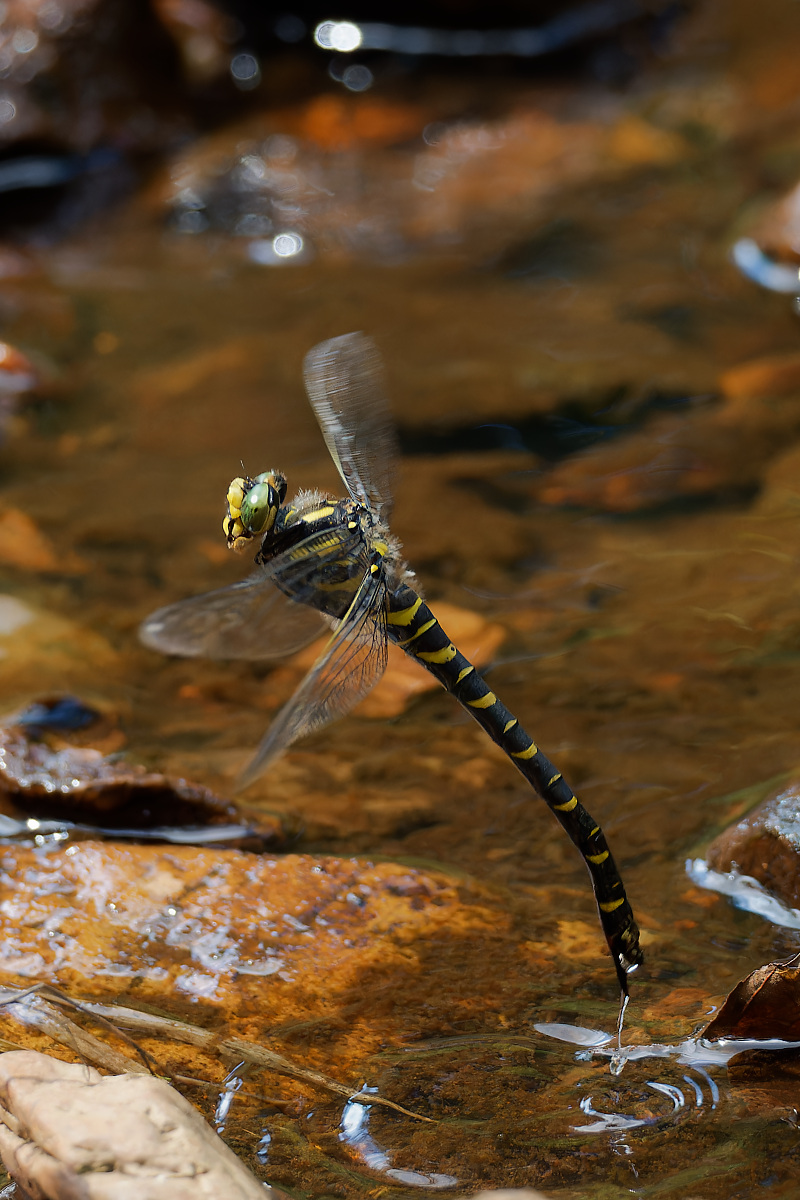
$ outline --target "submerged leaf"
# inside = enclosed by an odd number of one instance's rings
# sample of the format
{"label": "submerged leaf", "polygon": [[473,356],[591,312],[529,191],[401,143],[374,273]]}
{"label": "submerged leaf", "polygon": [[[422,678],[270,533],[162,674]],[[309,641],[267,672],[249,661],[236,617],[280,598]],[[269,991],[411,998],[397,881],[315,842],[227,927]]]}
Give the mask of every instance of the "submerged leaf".
{"label": "submerged leaf", "polygon": [[[145,770],[142,766],[123,762],[86,742],[96,732],[99,743],[118,745],[106,728],[110,722],[98,715],[95,724],[87,719],[72,728],[66,718],[74,721],[76,713],[92,714],[71,697],[69,702],[46,700],[28,708],[15,723],[0,728],[0,836],[46,834],[66,829],[96,836],[101,833],[180,842],[219,842],[258,849],[277,846],[284,838],[281,821],[268,815],[246,813],[205,787]],[[53,724],[55,713],[61,724]]]}

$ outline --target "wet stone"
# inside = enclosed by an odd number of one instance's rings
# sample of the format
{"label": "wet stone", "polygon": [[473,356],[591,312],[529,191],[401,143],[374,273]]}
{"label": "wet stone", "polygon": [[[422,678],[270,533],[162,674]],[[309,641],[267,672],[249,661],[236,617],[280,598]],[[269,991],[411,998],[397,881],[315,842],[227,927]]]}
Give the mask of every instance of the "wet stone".
{"label": "wet stone", "polygon": [[[133,1030],[135,1042],[156,1063],[156,1071],[195,1085],[189,1095],[209,1117],[229,1071],[260,1047],[231,1112],[225,1140],[261,1178],[313,1195],[329,1194],[341,1169],[393,1187],[460,1187],[462,1195],[486,1185],[578,1184],[582,1158],[559,1153],[575,1114],[553,1111],[546,1084],[560,1060],[540,1059],[538,1042],[516,1032],[530,1006],[532,981],[550,976],[564,945],[532,947],[509,912],[507,895],[441,870],[344,858],[290,855],[277,860],[236,851],[116,846],[86,842],[65,848],[9,846],[0,851],[0,980],[7,1009],[0,1009],[0,1034],[7,1044],[77,1057],[73,1043],[56,1046],[42,1038],[41,1009],[13,998],[26,983],[54,983],[64,998],[112,1003],[111,1025]],[[385,1099],[406,1109],[405,1115],[375,1107],[356,1118],[349,1099],[365,1079]],[[123,1008],[133,1019],[151,1013],[177,1017],[174,1039],[116,1017]],[[498,1111],[513,1113],[513,1136],[499,1140],[490,1117]],[[142,1069],[130,1044],[120,1043],[107,1024],[96,1031]],[[269,1159],[253,1154],[252,1132],[267,1125]],[[338,1082],[334,1097],[309,1071]],[[463,1121],[478,1122],[478,1135],[464,1136]],[[62,1009],[87,1029],[85,1013]]]}
{"label": "wet stone", "polygon": [[722,833],[710,846],[707,855],[708,864],[715,870],[727,872],[735,868],[742,874],[755,878],[785,903],[794,908],[800,907],[800,781],[795,780],[774,793],[742,820]]}
{"label": "wet stone", "polygon": [[[0,972],[19,987],[19,977],[55,983],[85,996],[101,996],[125,982],[127,998],[166,1005],[201,1002],[234,1020],[244,1017],[258,1034],[262,1024],[330,1015],[334,999],[355,1001],[354,990],[380,979],[379,991],[409,983],[430,949],[446,977],[454,944],[497,944],[501,962],[510,927],[508,916],[480,886],[458,885],[444,874],[385,863],[291,855],[276,860],[240,852],[179,847],[119,846],[87,842],[63,848],[10,845],[0,851],[3,902],[0,906]],[[406,1014],[380,1001],[370,1029],[361,1028],[362,1053],[392,1029],[405,1028]],[[475,1010],[494,1003],[485,996],[481,970],[471,980]]]}
{"label": "wet stone", "polygon": [[800,355],[792,354],[748,361],[723,373],[717,384],[724,400],[720,404],[708,396],[667,413],[655,414],[641,430],[628,431],[617,439],[602,442],[563,461],[531,482],[531,495],[545,504],[593,507],[612,512],[633,512],[675,503],[676,499],[740,500],[753,494],[767,477],[772,464],[796,438],[800,422]]}

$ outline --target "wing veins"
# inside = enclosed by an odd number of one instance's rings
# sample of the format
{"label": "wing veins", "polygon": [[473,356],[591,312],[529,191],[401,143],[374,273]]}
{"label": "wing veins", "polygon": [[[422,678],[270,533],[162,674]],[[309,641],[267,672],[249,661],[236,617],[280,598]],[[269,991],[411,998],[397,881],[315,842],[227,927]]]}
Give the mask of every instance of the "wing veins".
{"label": "wing veins", "polygon": [[150,615],[140,627],[140,637],[144,644],[163,653],[192,657],[265,660],[285,657],[306,645],[324,629],[324,618],[313,606],[314,584],[325,564],[345,557],[362,546],[359,533],[342,528],[312,534],[263,566],[249,579],[163,607]]}
{"label": "wing veins", "polygon": [[295,741],[350,711],[371,689],[384,672],[388,653],[385,618],[386,583],[381,574],[376,580],[367,570],[346,615],[337,627],[319,658],[273,721],[254,758],[243,773],[239,783],[243,788],[258,778],[275,757]]}
{"label": "wing veins", "polygon": [[307,354],[304,363],[304,376],[307,393],[329,451],[349,492],[353,498],[385,517],[391,509],[394,465],[397,455],[396,435],[385,393],[381,358],[373,340],[360,333],[352,333],[318,344]]}

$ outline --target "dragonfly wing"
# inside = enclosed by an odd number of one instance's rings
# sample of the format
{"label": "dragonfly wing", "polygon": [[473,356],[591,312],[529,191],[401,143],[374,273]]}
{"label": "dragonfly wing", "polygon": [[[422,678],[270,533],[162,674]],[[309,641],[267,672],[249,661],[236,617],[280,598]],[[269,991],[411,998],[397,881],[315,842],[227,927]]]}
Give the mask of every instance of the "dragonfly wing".
{"label": "dragonfly wing", "polygon": [[387,660],[388,642],[386,631],[386,584],[381,574],[374,576],[367,571],[348,611],[336,629],[321,656],[272,723],[255,756],[240,778],[240,786],[245,787],[261,775],[273,759],[295,741],[350,711],[372,688],[384,672]]}
{"label": "dragonfly wing", "polygon": [[187,599],[157,610],[142,623],[139,632],[140,639],[145,645],[162,653],[187,657],[239,659],[256,659],[286,656],[300,649],[320,633],[323,626],[322,615],[309,608],[304,608],[285,596],[271,583],[259,574],[234,585]]}
{"label": "dragonfly wing", "polygon": [[381,358],[373,340],[360,333],[352,333],[318,344],[308,353],[304,362],[304,377],[307,392],[330,453],[351,496],[386,518],[391,508],[394,465],[397,457],[396,436],[385,393]]}
{"label": "dragonfly wing", "polygon": [[347,559],[350,554],[363,554],[363,544],[357,531],[337,529],[311,535],[264,566],[250,578],[227,587],[177,602],[153,612],[141,625],[139,635],[144,644],[163,653],[191,657],[238,659],[276,659],[292,654],[318,636],[324,627],[324,619],[313,603],[315,583],[328,562]]}

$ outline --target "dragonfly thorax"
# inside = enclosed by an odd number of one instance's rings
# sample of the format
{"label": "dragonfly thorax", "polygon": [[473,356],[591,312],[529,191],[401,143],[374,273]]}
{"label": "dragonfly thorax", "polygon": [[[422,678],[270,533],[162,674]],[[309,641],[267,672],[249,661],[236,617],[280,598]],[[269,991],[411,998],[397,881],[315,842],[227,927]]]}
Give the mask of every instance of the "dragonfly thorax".
{"label": "dragonfly thorax", "polygon": [[312,607],[321,613],[339,620],[345,616],[370,567],[374,553],[385,554],[389,545],[380,540],[381,550],[377,549],[375,520],[371,511],[351,499],[334,499],[317,492],[301,492],[280,509],[270,529],[264,533],[255,563],[270,570],[275,586],[298,603]]}
{"label": "dragonfly thorax", "polygon": [[287,487],[286,477],[280,472],[272,470],[257,475],[254,479],[247,477],[236,477],[229,486],[226,498],[226,512],[223,522],[223,528],[229,548],[238,551],[244,550],[252,537],[266,535],[274,525],[279,511],[285,499]]}

